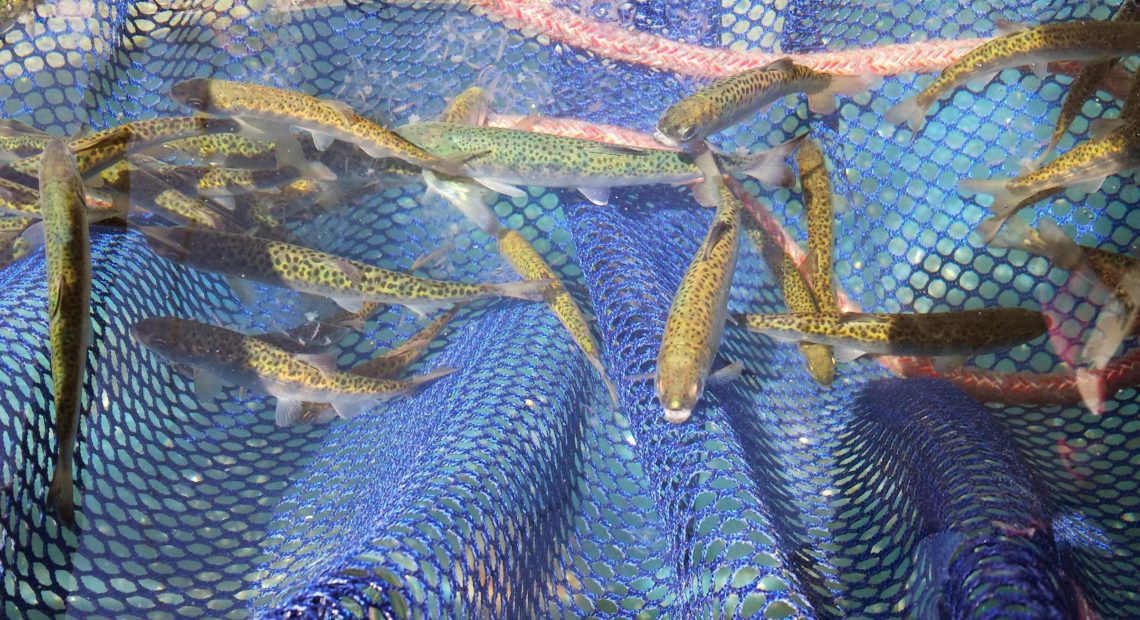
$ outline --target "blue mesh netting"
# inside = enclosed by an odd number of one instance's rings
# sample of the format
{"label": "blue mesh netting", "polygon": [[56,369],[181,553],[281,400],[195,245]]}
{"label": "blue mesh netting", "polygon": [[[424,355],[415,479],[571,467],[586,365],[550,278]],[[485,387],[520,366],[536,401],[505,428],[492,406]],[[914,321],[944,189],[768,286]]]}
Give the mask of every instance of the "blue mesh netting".
{"label": "blue mesh netting", "polygon": [[[1104,618],[1140,616],[1137,469],[1140,465],[1140,406],[1135,388],[1116,393],[1099,417],[1081,408],[981,406],[945,382],[895,380],[870,359],[844,366],[830,390],[814,386],[794,348],[729,328],[719,358],[746,362],[743,380],[709,390],[689,424],[664,423],[648,382],[625,379],[651,371],[669,300],[711,217],[679,189],[617,189],[608,208],[583,202],[576,193],[533,187],[528,197],[497,202],[503,223],[521,231],[594,313],[610,376],[621,382],[622,410],[614,412],[594,372],[544,305],[477,302],[464,310],[418,368],[461,368],[419,394],[348,422],[277,429],[269,400],[230,388],[219,411],[195,401],[192,382],[131,342],[127,328],[142,317],[171,314],[254,330],[293,325],[312,303],[276,289],[259,288],[257,302],[243,306],[224,281],[154,257],[137,234],[98,228],[93,236],[95,342],[77,453],[81,530],[62,532],[42,509],[51,460],[46,302],[42,251],[0,271],[0,485],[11,485],[0,498],[0,608],[7,617],[71,614],[87,617],[503,617],[802,617],[938,615],[1004,618],[1073,616],[1086,602]],[[164,96],[171,83],[200,74],[253,81],[343,100],[363,114],[393,125],[437,116],[449,98],[475,82],[492,90],[497,112],[572,117],[650,130],[662,106],[692,89],[697,81],[613,61],[520,31],[462,5],[431,3],[310,4],[256,0],[248,2],[54,3],[4,34],[0,54],[4,113],[59,134],[182,111]],[[917,90],[930,76],[902,76],[845,102],[832,118],[810,118],[803,100],[791,99],[715,140],[725,150],[773,145],[810,127],[829,158],[835,190],[847,200],[836,216],[836,279],[866,310],[923,312],[997,305],[1033,306],[1065,280],[1042,257],[984,247],[970,232],[986,210],[956,190],[961,177],[1010,176],[1018,159],[1047,137],[1067,80],[1008,70],[988,84],[965,87],[937,106],[914,142],[880,120],[887,107]],[[964,2],[822,4],[804,1],[606,2],[556,2],[601,21],[704,45],[792,52],[989,35],[995,16],[1027,21],[1109,16],[1114,7],[1077,2]],[[414,186],[372,190],[293,228],[311,246],[396,269],[449,242],[454,249],[425,273],[474,281],[513,278],[487,238]],[[1076,230],[1078,241],[1121,252],[1136,247],[1140,193],[1130,174],[1110,179],[1102,192],[1044,203],[1037,210]],[[733,311],[782,311],[781,295],[756,252],[745,243],[730,300]],[[420,323],[394,308],[342,343],[342,368],[415,331]],[[1003,354],[980,356],[970,363],[999,370],[1051,371],[1058,360],[1043,339]],[[799,194],[746,186],[800,239],[805,238]],[[1092,118],[1119,104],[1097,98],[1083,109]],[[1078,119],[1061,149],[1086,136],[1087,119]]]}

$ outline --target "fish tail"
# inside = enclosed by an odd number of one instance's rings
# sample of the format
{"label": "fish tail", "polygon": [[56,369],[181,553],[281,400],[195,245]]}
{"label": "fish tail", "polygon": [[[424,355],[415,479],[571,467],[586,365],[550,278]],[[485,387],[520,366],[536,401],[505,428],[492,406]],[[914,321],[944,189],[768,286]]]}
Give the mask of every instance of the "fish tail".
{"label": "fish tail", "polygon": [[424,169],[423,176],[429,191],[437,193],[445,198],[469,220],[481,230],[490,236],[497,237],[501,228],[498,218],[486,203],[485,197],[487,193],[485,189],[472,181],[458,177],[452,177]]}
{"label": "fish tail", "polygon": [[913,133],[917,134],[922,128],[925,122],[926,111],[926,107],[920,104],[917,97],[912,97],[897,104],[886,111],[884,118],[887,122],[896,125],[906,123]]}
{"label": "fish tail", "polygon": [[989,242],[991,246],[999,248],[1018,249],[1031,253],[1047,257],[1053,264],[1066,269],[1071,269],[1079,265],[1083,257],[1083,250],[1073,241],[1054,223],[1048,220],[1041,220],[1036,231],[1020,218],[1010,218],[1005,224],[993,237]]}
{"label": "fish tail", "polygon": [[853,76],[832,76],[827,87],[816,93],[809,94],[808,99],[809,108],[815,113],[824,114],[831,114],[837,109],[836,97],[841,95],[850,97],[866,91],[872,87],[877,80],[877,76],[869,75],[855,75]]}
{"label": "fish tail", "polygon": [[1126,121],[1120,118],[1099,118],[1089,122],[1088,134],[1094,139],[1103,137],[1110,132],[1123,126]]}
{"label": "fish tail", "polygon": [[49,506],[55,510],[61,523],[70,528],[74,528],[75,522],[75,511],[73,495],[73,479],[71,463],[66,463],[61,460],[57,463],[50,485],[47,500]]}
{"label": "fish tail", "polygon": [[597,355],[588,355],[587,359],[599,374],[608,392],[611,402],[615,410],[619,409],[619,396],[615,385],[607,376],[604,365],[601,360]]}
{"label": "fish tail", "polygon": [[427,384],[457,371],[459,369],[452,367],[440,367],[424,374],[415,376],[408,381],[408,387],[404,390],[408,394],[413,393]]}
{"label": "fish tail", "polygon": [[1008,189],[1008,179],[963,179],[959,184],[960,191],[972,193],[988,194],[994,197],[988,209],[999,218],[1007,218],[1015,212],[1021,199]]}
{"label": "fish tail", "polygon": [[739,170],[745,174],[769,186],[782,187],[791,187],[794,183],[794,174],[790,166],[786,163],[786,159],[796,151],[808,134],[803,134],[772,148],[752,156],[748,159]]}
{"label": "fish tail", "polygon": [[541,280],[523,280],[493,285],[497,293],[502,296],[532,301],[545,301],[547,292],[555,281],[550,279],[543,279]]}

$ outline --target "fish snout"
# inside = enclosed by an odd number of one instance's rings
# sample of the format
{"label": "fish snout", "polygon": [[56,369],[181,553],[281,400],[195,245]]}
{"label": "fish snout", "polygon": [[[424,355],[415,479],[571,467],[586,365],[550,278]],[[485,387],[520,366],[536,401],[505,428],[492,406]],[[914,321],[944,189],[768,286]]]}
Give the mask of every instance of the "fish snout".
{"label": "fish snout", "polygon": [[674,401],[664,407],[664,418],[669,422],[675,424],[680,424],[685,422],[691,417],[692,409],[681,408],[683,407],[679,401]]}
{"label": "fish snout", "polygon": [[205,110],[208,105],[209,99],[209,85],[208,80],[201,78],[194,78],[177,83],[172,86],[170,92],[170,98],[177,102],[191,107],[198,110]]}
{"label": "fish snout", "polygon": [[679,142],[666,134],[659,129],[656,129],[653,135],[654,139],[660,144],[667,147],[678,148],[681,146]]}

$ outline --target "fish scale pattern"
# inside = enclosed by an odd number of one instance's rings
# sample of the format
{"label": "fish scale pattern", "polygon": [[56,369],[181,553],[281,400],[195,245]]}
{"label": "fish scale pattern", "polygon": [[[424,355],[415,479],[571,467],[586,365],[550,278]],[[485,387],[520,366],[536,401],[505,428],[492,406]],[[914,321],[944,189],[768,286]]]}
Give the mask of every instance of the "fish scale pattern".
{"label": "fish scale pattern", "polygon": [[[1019,407],[975,402],[944,381],[897,380],[872,359],[842,365],[831,389],[814,386],[795,348],[728,327],[716,366],[742,360],[747,371],[739,381],[710,388],[688,425],[664,423],[649,380],[669,301],[710,220],[683,188],[616,189],[607,208],[585,203],[573,192],[531,187],[525,197],[499,199],[495,213],[534,244],[592,315],[623,405],[614,411],[597,377],[551,314],[540,303],[477,302],[464,309],[416,369],[459,368],[424,391],[348,422],[277,429],[269,400],[232,387],[216,398],[199,398],[193,380],[132,343],[128,327],[144,317],[171,314],[257,331],[286,327],[332,307],[264,286],[243,304],[224,280],[175,266],[152,254],[136,233],[98,228],[93,237],[94,341],[77,453],[80,531],[61,530],[42,506],[53,452],[43,253],[34,253],[0,273],[0,611],[6,617],[249,617],[662,617],[1073,617],[1085,603],[1106,619],[1140,616],[1140,532],[1136,494],[1140,422],[1137,390],[1115,393],[1099,417],[1079,407]],[[61,135],[182,110],[164,95],[173,82],[202,74],[253,81],[340,100],[386,125],[436,117],[452,95],[475,83],[492,93],[498,113],[572,117],[649,131],[664,105],[697,87],[699,81],[617,62],[519,30],[461,3],[220,1],[53,3],[2,35],[0,90],[4,113]],[[810,130],[826,151],[837,196],[835,281],[865,310],[926,312],[998,305],[1032,306],[1066,291],[1066,276],[1039,257],[985,247],[970,230],[985,216],[984,202],[958,194],[957,181],[968,176],[1007,176],[1046,139],[1069,79],[1007,70],[988,84],[971,84],[935,105],[920,136],[884,124],[882,112],[932,79],[906,74],[844,101],[835,115],[817,118],[795,97],[714,139],[722,150],[753,150]],[[760,0],[606,2],[579,0],[553,4],[609,24],[708,46],[798,52],[990,35],[995,17],[1028,21],[1109,17],[1114,7],[1077,2],[933,2],[907,5]],[[377,189],[289,225],[307,245],[400,270],[441,247],[451,248],[422,273],[471,281],[514,279],[488,237],[416,185]],[[1140,191],[1129,173],[1088,197],[1071,191],[1035,207],[1089,244],[1127,253],[1137,244]],[[732,311],[778,312],[785,308],[774,278],[745,238],[729,302]],[[424,324],[406,311],[389,308],[341,343],[341,368],[367,359]],[[1044,338],[1006,353],[978,356],[970,364],[997,370],[1054,371],[1059,359]],[[806,240],[799,192],[742,183],[797,239]],[[1120,105],[1103,94],[1088,103],[1060,150],[1087,136],[1088,121]],[[1075,320],[1088,320],[1094,307],[1073,301]]]}

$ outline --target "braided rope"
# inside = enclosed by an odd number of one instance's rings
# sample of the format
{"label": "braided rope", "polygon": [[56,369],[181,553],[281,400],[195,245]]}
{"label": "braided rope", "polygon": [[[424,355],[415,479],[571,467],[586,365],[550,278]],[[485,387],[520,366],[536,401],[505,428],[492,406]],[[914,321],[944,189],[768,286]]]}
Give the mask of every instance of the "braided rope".
{"label": "braided rope", "polygon": [[534,0],[467,0],[492,20],[504,22],[528,35],[542,37],[608,58],[684,75],[709,78],[723,77],[761,66],[783,57],[790,56],[796,63],[838,75],[876,75],[885,76],[915,72],[923,73],[941,70],[981,43],[985,39],[966,39],[950,41],[931,41],[889,45],[868,49],[790,55],[706,47],[675,41],[664,37],[625,29],[620,26],[586,18],[569,9],[559,8]]}

